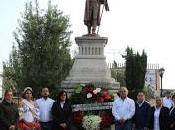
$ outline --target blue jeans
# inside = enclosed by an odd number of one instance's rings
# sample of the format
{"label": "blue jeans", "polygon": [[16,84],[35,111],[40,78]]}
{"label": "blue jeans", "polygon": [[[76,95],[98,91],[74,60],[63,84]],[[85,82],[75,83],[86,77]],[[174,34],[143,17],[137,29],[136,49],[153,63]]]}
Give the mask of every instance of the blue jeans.
{"label": "blue jeans", "polygon": [[132,130],[132,125],[131,121],[127,121],[126,123],[122,124],[121,124],[118,122],[115,123],[115,130]]}
{"label": "blue jeans", "polygon": [[52,123],[53,125],[52,121],[48,122],[40,122],[42,130],[52,130]]}

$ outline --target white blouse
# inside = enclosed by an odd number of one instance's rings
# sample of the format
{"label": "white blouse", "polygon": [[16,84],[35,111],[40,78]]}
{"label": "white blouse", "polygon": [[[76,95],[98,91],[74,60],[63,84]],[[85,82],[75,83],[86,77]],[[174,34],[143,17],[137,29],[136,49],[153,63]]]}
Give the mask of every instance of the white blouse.
{"label": "white blouse", "polygon": [[160,111],[161,107],[157,108],[155,106],[154,119],[154,130],[160,130],[160,125],[159,121]]}
{"label": "white blouse", "polygon": [[20,121],[22,119],[26,121],[27,122],[33,122],[36,120],[34,119],[39,120],[39,116],[40,114],[39,109],[35,106],[33,106],[35,105],[29,102],[25,99],[23,100],[22,101],[23,107],[20,107],[19,109]]}

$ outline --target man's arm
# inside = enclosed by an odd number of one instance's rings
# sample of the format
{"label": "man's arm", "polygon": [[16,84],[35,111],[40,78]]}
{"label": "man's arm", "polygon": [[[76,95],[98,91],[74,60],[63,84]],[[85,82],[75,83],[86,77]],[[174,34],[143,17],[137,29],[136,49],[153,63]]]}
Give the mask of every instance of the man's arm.
{"label": "man's arm", "polygon": [[[8,118],[4,118],[8,116],[6,114],[5,116],[4,113],[3,108],[4,110],[4,108],[2,104],[0,104],[0,123],[2,123],[5,127],[9,128],[11,125],[11,123],[6,119]],[[10,116],[9,114],[8,117],[9,115]]]}
{"label": "man's arm", "polygon": [[109,8],[107,0],[99,0],[100,4],[104,4],[106,12],[107,11],[109,11]]}
{"label": "man's arm", "polygon": [[130,100],[130,104],[128,105],[130,105],[130,109],[128,115],[126,117],[127,119],[125,120],[130,119],[134,116],[135,112],[135,102],[132,100]]}
{"label": "man's arm", "polygon": [[115,119],[116,120],[120,120],[121,119],[116,110],[116,102],[114,101],[112,109],[112,113]]}
{"label": "man's arm", "polygon": [[107,0],[106,0],[105,5],[105,10],[108,11],[109,11],[109,6]]}

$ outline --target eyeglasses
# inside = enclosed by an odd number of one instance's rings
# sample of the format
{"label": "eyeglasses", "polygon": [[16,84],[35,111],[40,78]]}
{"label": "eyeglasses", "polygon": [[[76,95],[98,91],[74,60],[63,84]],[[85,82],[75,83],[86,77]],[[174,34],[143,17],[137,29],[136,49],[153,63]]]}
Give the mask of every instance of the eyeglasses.
{"label": "eyeglasses", "polygon": [[13,94],[6,94],[6,96],[13,96]]}

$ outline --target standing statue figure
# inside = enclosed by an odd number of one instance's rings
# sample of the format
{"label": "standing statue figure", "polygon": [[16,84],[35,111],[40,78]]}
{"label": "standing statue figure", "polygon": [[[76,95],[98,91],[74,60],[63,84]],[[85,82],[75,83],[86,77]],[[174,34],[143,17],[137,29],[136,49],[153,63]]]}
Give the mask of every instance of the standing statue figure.
{"label": "standing statue figure", "polygon": [[[84,23],[87,27],[88,31],[88,35],[90,34],[95,35],[96,33],[96,27],[100,25],[102,14],[100,16],[100,7],[102,3],[104,5],[103,8],[105,7],[105,10],[108,11],[109,11],[109,7],[107,1],[108,0],[86,0],[85,8],[84,19]],[[103,14],[103,9],[102,12]]]}

